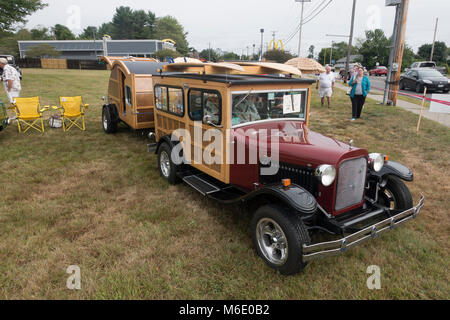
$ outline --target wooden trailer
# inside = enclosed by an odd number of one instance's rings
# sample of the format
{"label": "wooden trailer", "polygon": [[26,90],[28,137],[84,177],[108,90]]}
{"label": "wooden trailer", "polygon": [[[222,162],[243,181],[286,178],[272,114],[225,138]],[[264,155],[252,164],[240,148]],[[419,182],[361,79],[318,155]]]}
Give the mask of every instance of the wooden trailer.
{"label": "wooden trailer", "polygon": [[116,131],[119,122],[123,122],[135,130],[150,129],[154,129],[154,106],[153,85],[152,76],[158,73],[165,63],[159,63],[156,59],[144,58],[110,57],[104,57],[101,59],[109,64],[111,71],[108,90],[108,95],[105,99],[106,103],[103,108],[103,112],[102,121],[105,132],[112,133]]}

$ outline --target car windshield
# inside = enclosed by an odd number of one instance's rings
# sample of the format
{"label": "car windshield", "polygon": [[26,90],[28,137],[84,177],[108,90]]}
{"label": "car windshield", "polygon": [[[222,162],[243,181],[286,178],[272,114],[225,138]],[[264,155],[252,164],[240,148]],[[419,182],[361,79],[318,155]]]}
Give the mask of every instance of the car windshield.
{"label": "car windshield", "polygon": [[442,77],[442,74],[436,70],[421,70],[420,72],[419,70],[419,75],[422,77]]}
{"label": "car windshield", "polygon": [[283,118],[297,118],[305,121],[307,101],[307,90],[303,89],[280,91],[261,91],[255,92],[251,91],[247,92],[233,92],[232,97],[232,125],[234,126],[251,122]]}
{"label": "car windshield", "polygon": [[422,63],[419,65],[423,68],[424,67],[435,67],[435,64],[430,62],[431,63]]}

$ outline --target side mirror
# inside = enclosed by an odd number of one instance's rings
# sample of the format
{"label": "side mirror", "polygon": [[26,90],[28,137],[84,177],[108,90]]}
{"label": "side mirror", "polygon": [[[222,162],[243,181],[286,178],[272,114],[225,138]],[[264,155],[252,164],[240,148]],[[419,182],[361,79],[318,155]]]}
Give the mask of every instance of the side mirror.
{"label": "side mirror", "polygon": [[212,115],[204,115],[203,120],[204,123],[207,124],[211,124],[212,117],[210,116]]}
{"label": "side mirror", "polygon": [[224,126],[218,125],[212,122],[212,116],[210,115],[204,115],[203,119],[203,123],[206,124],[213,126],[217,128],[221,128]]}

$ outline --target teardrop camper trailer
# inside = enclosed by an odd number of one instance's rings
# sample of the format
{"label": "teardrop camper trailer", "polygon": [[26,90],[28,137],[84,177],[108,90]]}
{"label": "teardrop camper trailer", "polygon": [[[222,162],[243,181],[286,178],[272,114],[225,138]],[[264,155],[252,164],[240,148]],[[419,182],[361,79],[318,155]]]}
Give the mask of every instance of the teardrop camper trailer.
{"label": "teardrop camper trailer", "polygon": [[137,130],[154,129],[154,100],[152,76],[158,73],[165,63],[161,63],[154,59],[150,58],[114,57],[102,57],[101,60],[107,63],[111,72],[108,90],[108,95],[105,99],[105,104],[103,107],[102,118],[103,128],[106,133],[112,133],[117,131],[117,126],[119,122],[123,122],[133,129]]}

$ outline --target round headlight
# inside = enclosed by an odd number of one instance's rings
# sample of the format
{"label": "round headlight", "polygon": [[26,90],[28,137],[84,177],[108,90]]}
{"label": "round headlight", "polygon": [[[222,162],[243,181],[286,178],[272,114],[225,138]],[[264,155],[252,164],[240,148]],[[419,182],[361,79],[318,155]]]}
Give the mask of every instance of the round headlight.
{"label": "round headlight", "polygon": [[373,153],[369,155],[371,167],[376,172],[380,172],[384,165],[384,156],[378,153]]}
{"label": "round headlight", "polygon": [[316,169],[315,173],[316,177],[318,177],[322,184],[326,187],[330,186],[334,181],[336,177],[336,169],[331,165],[321,165]]}

